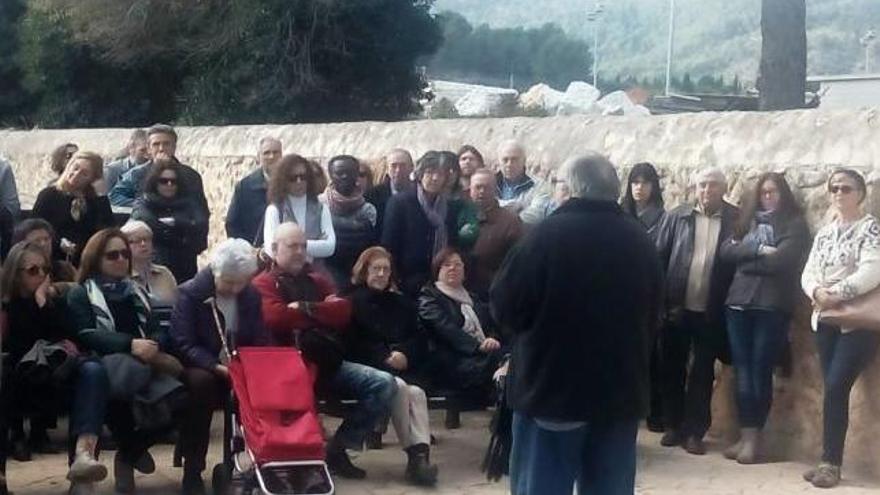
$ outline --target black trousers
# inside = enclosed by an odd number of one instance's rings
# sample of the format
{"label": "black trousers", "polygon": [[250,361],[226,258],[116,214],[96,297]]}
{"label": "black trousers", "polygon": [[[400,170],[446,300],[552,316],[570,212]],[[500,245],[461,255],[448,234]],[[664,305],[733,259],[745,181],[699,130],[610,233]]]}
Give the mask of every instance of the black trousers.
{"label": "black trousers", "polygon": [[229,392],[229,385],[225,380],[213,373],[201,368],[186,368],[181,378],[187,388],[189,396],[189,401],[183,417],[180,432],[180,450],[185,463],[185,470],[200,473],[205,469],[205,460],[209,445],[211,423],[214,410],[222,406]]}
{"label": "black trousers", "polygon": [[667,430],[674,430],[685,437],[692,436],[702,439],[711,424],[711,401],[714,383],[714,368],[716,359],[720,359],[725,351],[726,336],[724,328],[710,324],[704,313],[684,311],[679,320],[667,326],[662,336],[662,397],[664,421]]}

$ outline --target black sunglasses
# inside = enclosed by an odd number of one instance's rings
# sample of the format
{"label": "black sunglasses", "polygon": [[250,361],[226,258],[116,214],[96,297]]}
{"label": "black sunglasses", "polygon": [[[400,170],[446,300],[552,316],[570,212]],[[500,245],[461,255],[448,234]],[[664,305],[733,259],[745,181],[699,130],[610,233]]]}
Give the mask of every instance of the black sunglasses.
{"label": "black sunglasses", "polygon": [[158,183],[162,185],[176,185],[177,183],[177,179],[175,178],[158,178]]}
{"label": "black sunglasses", "polygon": [[49,273],[48,267],[42,265],[33,265],[22,269],[23,272],[30,276],[45,275]]}
{"label": "black sunglasses", "polygon": [[292,175],[288,178],[289,182],[303,182],[307,181],[308,178],[306,174],[296,174]]}
{"label": "black sunglasses", "polygon": [[126,260],[130,260],[131,256],[131,251],[127,249],[123,249],[121,250],[112,250],[104,252],[104,258],[110,261],[116,261],[120,259],[120,257]]}

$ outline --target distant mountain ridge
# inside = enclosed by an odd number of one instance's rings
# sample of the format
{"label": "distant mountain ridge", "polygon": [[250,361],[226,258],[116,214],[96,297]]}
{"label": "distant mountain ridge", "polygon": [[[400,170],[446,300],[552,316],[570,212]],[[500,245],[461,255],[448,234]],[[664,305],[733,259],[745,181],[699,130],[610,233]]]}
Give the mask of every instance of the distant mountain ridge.
{"label": "distant mountain ridge", "polygon": [[[755,81],[761,48],[760,23],[761,0],[677,0],[676,39],[673,69],[676,74],[739,76],[743,81]],[[603,76],[657,77],[665,74],[669,0],[605,0],[605,15],[600,22],[599,73]],[[859,73],[864,71],[864,50],[859,40],[872,27],[880,34],[880,0],[807,0],[808,70],[809,75]],[[449,10],[461,13],[474,25],[486,23],[493,27],[539,26],[549,22],[558,24],[570,35],[592,40],[594,26],[587,21],[587,12],[596,3],[586,0],[435,0],[435,11]],[[880,73],[880,41],[873,50],[872,71]]]}

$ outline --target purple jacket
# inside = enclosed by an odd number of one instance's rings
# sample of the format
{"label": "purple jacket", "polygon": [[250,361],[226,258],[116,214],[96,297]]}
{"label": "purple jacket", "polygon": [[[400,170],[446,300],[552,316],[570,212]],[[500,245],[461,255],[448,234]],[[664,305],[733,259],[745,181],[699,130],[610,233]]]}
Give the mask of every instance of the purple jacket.
{"label": "purple jacket", "polygon": [[[219,356],[222,345],[217,329],[210,301],[215,295],[214,277],[209,267],[197,272],[196,277],[179,286],[179,296],[172,315],[170,334],[177,352],[186,367],[196,367],[212,370],[219,362]],[[260,294],[249,284],[237,297],[238,311],[238,332],[229,344],[233,348],[247,346],[261,346],[270,345],[271,341],[263,323]],[[223,324],[223,315],[218,310],[218,314]]]}

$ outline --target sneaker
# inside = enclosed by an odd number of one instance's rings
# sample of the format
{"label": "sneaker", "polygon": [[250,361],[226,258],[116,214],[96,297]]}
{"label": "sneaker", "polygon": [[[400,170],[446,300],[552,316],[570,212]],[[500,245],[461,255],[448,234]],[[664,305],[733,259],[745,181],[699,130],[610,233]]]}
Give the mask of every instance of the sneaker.
{"label": "sneaker", "polygon": [[841,478],[840,471],[840,466],[836,466],[829,463],[821,463],[816,469],[811,481],[813,485],[818,488],[831,488],[837,486],[840,482]]}

